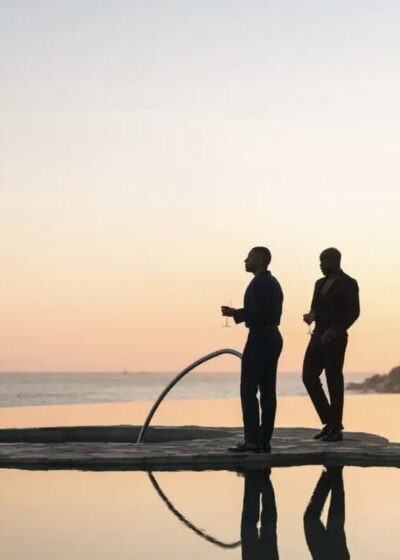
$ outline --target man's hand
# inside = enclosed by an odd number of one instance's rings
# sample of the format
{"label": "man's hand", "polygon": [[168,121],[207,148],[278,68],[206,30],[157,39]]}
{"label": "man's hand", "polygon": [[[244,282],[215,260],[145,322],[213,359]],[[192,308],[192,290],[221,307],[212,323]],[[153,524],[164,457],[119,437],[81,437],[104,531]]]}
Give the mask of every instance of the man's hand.
{"label": "man's hand", "polygon": [[229,317],[233,317],[234,313],[237,310],[234,308],[232,308],[228,306],[221,306],[221,311],[223,316]]}
{"label": "man's hand", "polygon": [[312,311],[310,311],[310,312],[303,315],[303,319],[306,324],[309,325],[314,322],[315,318],[315,313]]}
{"label": "man's hand", "polygon": [[335,329],[331,327],[326,330],[321,337],[321,342],[323,343],[327,343],[332,341],[337,337],[337,333]]}

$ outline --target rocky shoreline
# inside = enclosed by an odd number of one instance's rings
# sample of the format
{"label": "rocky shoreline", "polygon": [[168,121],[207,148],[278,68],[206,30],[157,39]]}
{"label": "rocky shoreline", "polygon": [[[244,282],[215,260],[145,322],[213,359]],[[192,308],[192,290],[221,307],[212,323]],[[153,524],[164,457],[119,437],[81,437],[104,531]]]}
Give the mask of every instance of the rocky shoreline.
{"label": "rocky shoreline", "polygon": [[355,382],[348,383],[346,386],[347,390],[362,392],[385,393],[400,393],[400,366],[394,368],[387,374],[379,375],[381,374],[376,374],[359,383]]}

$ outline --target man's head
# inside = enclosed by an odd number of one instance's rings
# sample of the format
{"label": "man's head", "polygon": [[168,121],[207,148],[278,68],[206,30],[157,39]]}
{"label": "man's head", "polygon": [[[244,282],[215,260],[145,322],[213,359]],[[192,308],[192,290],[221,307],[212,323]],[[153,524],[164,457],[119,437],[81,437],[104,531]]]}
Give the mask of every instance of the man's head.
{"label": "man's head", "polygon": [[325,276],[329,276],[330,274],[334,274],[340,271],[341,265],[341,254],[339,250],[335,248],[328,248],[323,251],[320,255],[320,267],[322,272]]}
{"label": "man's head", "polygon": [[254,247],[249,251],[248,255],[245,260],[245,268],[247,272],[255,273],[261,270],[267,269],[271,261],[271,254],[268,248],[264,247]]}

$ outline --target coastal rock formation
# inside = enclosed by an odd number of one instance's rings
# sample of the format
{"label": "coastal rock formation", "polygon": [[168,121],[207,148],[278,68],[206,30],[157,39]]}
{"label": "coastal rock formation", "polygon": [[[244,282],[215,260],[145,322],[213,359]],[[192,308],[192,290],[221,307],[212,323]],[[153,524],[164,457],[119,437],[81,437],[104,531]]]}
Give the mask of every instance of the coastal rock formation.
{"label": "coastal rock formation", "polygon": [[399,366],[392,369],[388,374],[382,375],[377,374],[367,378],[366,380],[360,383],[354,382],[348,383],[346,389],[362,392],[393,393],[400,393],[400,366]]}

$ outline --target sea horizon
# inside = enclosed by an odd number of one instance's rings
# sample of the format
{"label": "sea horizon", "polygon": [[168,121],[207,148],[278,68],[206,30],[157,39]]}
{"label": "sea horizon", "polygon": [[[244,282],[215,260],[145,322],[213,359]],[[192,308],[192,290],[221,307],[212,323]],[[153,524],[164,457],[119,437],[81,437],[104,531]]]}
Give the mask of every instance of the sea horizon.
{"label": "sea horizon", "polygon": [[[16,372],[12,373],[2,372],[0,376],[0,407],[57,405],[62,404],[82,404],[154,401],[169,382],[175,378],[178,372],[124,372]],[[205,400],[239,398],[239,388],[240,372],[215,372],[193,371],[177,383],[168,395],[168,399],[181,400]],[[298,396],[307,394],[299,372],[281,372],[277,378],[277,396]],[[345,378],[346,382],[359,381],[370,374],[346,373]]]}

